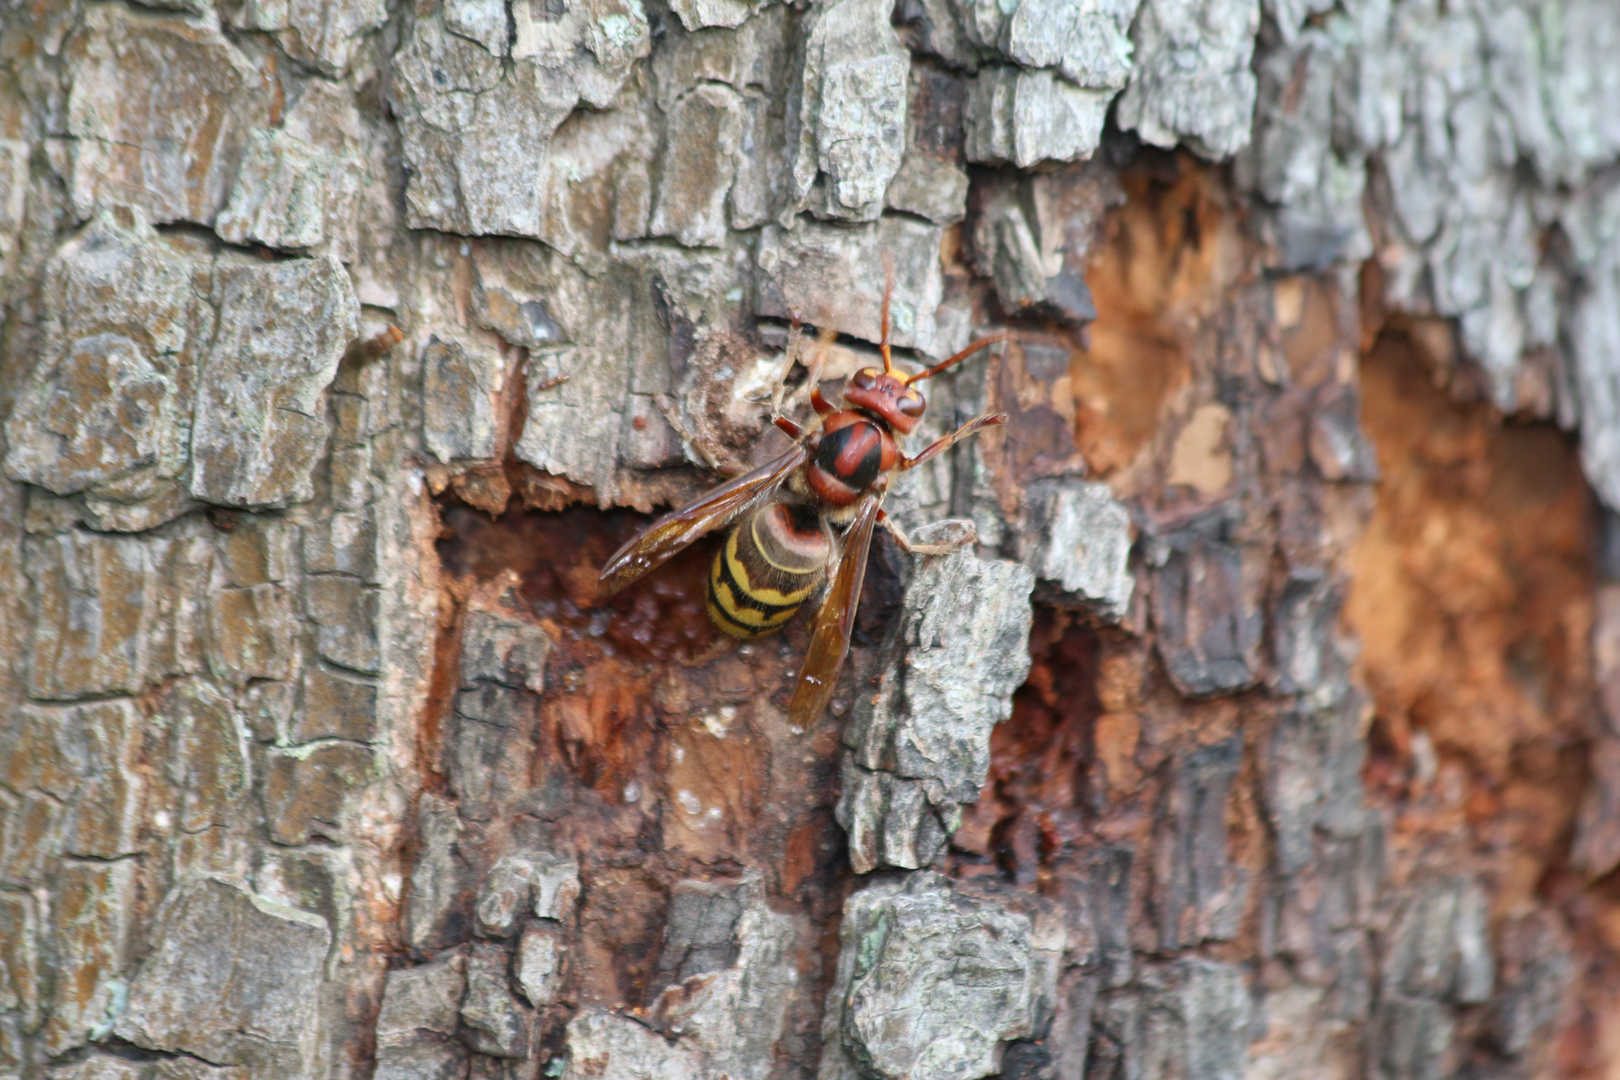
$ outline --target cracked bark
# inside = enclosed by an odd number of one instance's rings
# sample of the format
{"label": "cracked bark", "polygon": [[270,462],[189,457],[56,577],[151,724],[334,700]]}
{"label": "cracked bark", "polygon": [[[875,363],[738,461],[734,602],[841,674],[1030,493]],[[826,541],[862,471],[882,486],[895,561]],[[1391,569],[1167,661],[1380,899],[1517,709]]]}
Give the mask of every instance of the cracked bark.
{"label": "cracked bark", "polygon": [[[423,0],[66,0],[0,12],[0,1080],[639,1077],[757,1080],[1588,1077],[1620,1066],[1620,559],[1617,555],[1620,333],[1620,18],[1607,0],[969,2],[965,0]],[[886,255],[895,267],[893,337],[901,364],[930,364],[990,330],[1011,341],[932,383],[918,445],[987,410],[1011,419],[897,483],[887,507],[914,537],[942,518],[972,519],[977,549],[926,560],[876,541],[845,676],[826,716],[801,731],[784,714],[807,629],[735,648],[704,617],[705,541],[611,602],[594,595],[595,568],[654,513],[781,451],[765,414],[776,379],[816,348],[827,387],[874,360]]]}

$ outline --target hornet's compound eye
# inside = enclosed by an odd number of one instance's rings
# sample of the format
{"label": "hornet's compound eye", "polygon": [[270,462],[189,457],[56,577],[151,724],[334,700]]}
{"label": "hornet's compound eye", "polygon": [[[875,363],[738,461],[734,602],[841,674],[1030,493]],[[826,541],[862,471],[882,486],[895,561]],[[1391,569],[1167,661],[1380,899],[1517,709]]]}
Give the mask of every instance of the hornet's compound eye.
{"label": "hornet's compound eye", "polygon": [[923,415],[926,405],[921,395],[914,391],[908,391],[898,404],[898,409],[903,415],[915,418]]}
{"label": "hornet's compound eye", "polygon": [[881,373],[874,368],[859,369],[851,378],[851,386],[856,389],[867,390],[874,388]]}

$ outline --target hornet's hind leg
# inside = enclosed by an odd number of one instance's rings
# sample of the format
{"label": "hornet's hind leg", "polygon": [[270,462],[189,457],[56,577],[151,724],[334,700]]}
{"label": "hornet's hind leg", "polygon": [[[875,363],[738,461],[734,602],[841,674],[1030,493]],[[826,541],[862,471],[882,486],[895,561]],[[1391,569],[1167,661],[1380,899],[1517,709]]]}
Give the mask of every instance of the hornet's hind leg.
{"label": "hornet's hind leg", "polygon": [[964,519],[955,519],[948,523],[961,525],[960,532],[943,541],[926,543],[913,541],[898,524],[885,512],[879,511],[879,522],[889,531],[904,552],[926,556],[940,556],[952,554],[976,543],[978,538],[976,528],[971,521]]}

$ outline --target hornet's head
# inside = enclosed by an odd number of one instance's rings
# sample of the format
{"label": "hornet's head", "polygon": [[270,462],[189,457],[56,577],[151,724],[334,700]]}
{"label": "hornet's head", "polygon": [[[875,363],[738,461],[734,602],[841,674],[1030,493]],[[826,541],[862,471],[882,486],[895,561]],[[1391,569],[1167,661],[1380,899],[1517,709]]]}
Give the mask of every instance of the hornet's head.
{"label": "hornet's head", "polygon": [[926,410],[926,402],[918,391],[910,387],[905,378],[896,373],[869,367],[858,371],[846,382],[842,396],[848,406],[866,411],[883,419],[898,434],[908,434],[913,431]]}
{"label": "hornet's head", "polygon": [[857,371],[846,383],[842,395],[846,404],[880,417],[898,434],[911,434],[926,410],[926,402],[912,384],[931,378],[983,348],[1006,338],[1004,333],[979,339],[941,363],[918,373],[904,376],[892,363],[890,340],[890,303],[894,285],[894,268],[891,254],[884,252],[885,284],[881,310],[881,329],[880,350],[884,365],[884,369],[866,368]]}

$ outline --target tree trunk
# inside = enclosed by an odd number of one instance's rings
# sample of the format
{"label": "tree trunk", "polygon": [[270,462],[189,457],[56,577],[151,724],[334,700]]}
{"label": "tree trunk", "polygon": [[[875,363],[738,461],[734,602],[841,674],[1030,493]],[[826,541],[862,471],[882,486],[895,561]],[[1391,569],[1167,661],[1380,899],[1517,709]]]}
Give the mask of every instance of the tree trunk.
{"label": "tree trunk", "polygon": [[[876,1080],[1229,1080],[1620,1076],[1620,391],[1620,11],[1611,0],[901,0],[49,0],[0,4],[0,446],[0,1078]],[[595,590],[602,561],[658,513],[786,449],[768,418],[773,388],[805,422],[808,392],[877,362],[886,267],[892,267],[895,355],[911,371],[992,332],[1008,339],[924,384],[930,408],[907,452],[987,411],[1009,420],[895,481],[886,508],[907,531],[968,518],[978,547],[927,558],[876,538],[842,679],[825,714],[807,728],[787,715],[811,621],[738,647],[704,613],[716,533],[611,600]]]}

